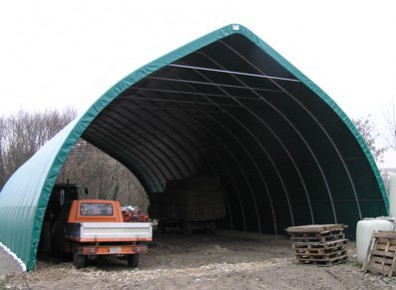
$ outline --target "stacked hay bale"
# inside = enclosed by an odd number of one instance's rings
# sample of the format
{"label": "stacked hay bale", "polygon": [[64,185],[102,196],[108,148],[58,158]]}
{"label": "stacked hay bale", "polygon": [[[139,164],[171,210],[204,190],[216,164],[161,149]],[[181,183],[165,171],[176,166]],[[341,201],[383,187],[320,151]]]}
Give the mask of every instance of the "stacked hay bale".
{"label": "stacked hay bale", "polygon": [[159,219],[165,217],[171,220],[178,219],[178,213],[177,198],[170,192],[164,191],[166,192],[159,192],[151,193],[149,196],[150,201],[150,205],[148,211],[151,218]]}
{"label": "stacked hay bale", "polygon": [[297,262],[303,264],[311,264],[321,266],[330,266],[345,262],[348,258],[346,246],[348,240],[345,237],[344,230],[347,226],[340,224],[326,224],[324,225],[308,225],[291,227],[287,228],[287,232],[291,235],[291,239],[292,249]]}
{"label": "stacked hay bale", "polygon": [[174,224],[181,225],[187,234],[191,233],[192,228],[196,226],[207,228],[211,232],[215,232],[215,221],[222,219],[226,216],[226,210],[224,200],[224,192],[221,181],[217,176],[211,175],[204,176],[196,176],[188,178],[168,181],[164,192],[152,193],[149,196],[150,200],[149,213],[150,217],[160,220],[162,226]]}

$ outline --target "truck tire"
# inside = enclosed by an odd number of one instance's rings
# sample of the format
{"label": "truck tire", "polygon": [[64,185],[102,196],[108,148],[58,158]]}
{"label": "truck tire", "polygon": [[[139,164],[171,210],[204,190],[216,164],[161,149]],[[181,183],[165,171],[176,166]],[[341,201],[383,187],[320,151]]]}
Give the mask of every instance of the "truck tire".
{"label": "truck tire", "polygon": [[78,269],[80,269],[84,267],[86,263],[86,257],[84,255],[74,252],[73,255],[73,265]]}
{"label": "truck tire", "polygon": [[128,255],[127,258],[128,266],[131,267],[137,267],[139,263],[139,255],[137,254],[130,254],[132,255]]}

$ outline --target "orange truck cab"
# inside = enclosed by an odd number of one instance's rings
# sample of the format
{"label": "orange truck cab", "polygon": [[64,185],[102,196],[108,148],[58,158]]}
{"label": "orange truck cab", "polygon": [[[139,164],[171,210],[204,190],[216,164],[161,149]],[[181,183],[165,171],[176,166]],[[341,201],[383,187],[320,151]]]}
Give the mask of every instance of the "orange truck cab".
{"label": "orange truck cab", "polygon": [[64,204],[59,214],[59,220],[55,223],[54,230],[55,249],[59,252],[73,253],[73,264],[78,268],[84,267],[87,259],[93,260],[102,255],[114,255],[127,260],[130,267],[137,267],[139,260],[139,254],[147,253],[147,245],[143,243],[152,241],[152,226],[150,222],[124,222],[123,216],[119,202],[110,200],[83,199],[85,200],[74,200]]}

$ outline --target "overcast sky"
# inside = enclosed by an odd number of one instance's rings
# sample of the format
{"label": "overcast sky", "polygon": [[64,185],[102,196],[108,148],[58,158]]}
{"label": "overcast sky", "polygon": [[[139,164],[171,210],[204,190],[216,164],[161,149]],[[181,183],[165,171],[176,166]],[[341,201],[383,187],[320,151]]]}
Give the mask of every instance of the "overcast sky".
{"label": "overcast sky", "polygon": [[280,1],[192,1],[74,0],[62,1],[48,0],[22,1],[14,0],[0,2],[0,115],[14,113],[20,108],[37,111],[47,108],[62,108],[73,105],[81,113],[118,81],[136,69],[157,58],[216,29],[232,23],[242,24],[254,32],[318,85],[353,119],[370,114],[378,124],[378,129],[383,130],[383,115],[396,96],[396,1],[336,1],[306,1],[302,0]]}

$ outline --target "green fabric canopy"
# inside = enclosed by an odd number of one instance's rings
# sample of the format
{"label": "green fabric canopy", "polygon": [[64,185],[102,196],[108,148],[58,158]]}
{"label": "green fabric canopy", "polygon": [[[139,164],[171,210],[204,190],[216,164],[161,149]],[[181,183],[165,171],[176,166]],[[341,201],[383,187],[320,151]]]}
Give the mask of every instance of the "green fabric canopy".
{"label": "green fabric canopy", "polygon": [[348,236],[353,237],[357,221],[364,217],[372,217],[387,214],[388,200],[379,171],[367,146],[350,120],[329,96],[257,36],[241,25],[233,24],[217,30],[166,55],[133,72],[107,91],[87,112],[67,126],[19,169],[6,184],[0,194],[0,241],[25,262],[28,270],[34,269],[41,228],[51,190],[68,155],[80,136],[124,164],[139,178],[147,192],[163,191],[167,181],[205,174],[215,174],[220,177],[226,192],[227,217],[223,225],[231,229],[283,235],[286,226],[317,223],[343,223],[349,225]]}

